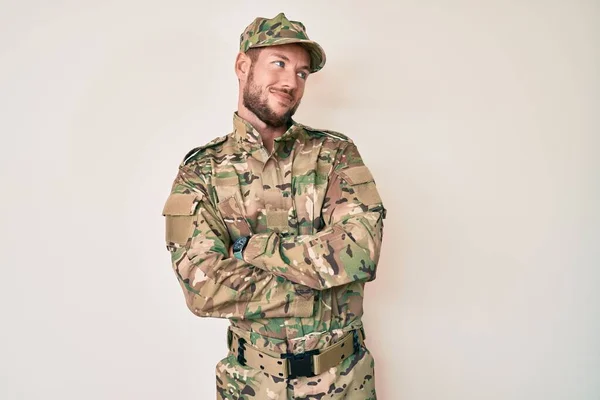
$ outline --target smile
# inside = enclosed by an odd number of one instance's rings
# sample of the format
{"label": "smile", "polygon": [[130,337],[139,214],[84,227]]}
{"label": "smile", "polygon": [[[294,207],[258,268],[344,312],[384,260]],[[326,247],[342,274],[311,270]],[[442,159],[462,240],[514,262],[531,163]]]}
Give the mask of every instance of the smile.
{"label": "smile", "polygon": [[293,99],[292,96],[289,95],[283,92],[277,91],[271,91],[274,95],[285,103],[291,103]]}

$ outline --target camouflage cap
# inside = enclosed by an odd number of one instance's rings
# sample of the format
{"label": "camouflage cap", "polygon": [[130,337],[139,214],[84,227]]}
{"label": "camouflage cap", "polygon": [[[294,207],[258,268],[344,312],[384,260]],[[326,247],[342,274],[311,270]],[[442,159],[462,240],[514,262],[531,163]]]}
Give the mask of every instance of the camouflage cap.
{"label": "camouflage cap", "polygon": [[310,70],[314,73],[323,68],[326,60],[325,52],[319,44],[309,39],[306,33],[306,28],[301,22],[288,20],[284,13],[280,13],[272,19],[257,17],[251,24],[246,27],[240,38],[240,51],[244,53],[251,48],[263,47],[295,43],[299,44],[306,48],[310,56],[311,60]]}

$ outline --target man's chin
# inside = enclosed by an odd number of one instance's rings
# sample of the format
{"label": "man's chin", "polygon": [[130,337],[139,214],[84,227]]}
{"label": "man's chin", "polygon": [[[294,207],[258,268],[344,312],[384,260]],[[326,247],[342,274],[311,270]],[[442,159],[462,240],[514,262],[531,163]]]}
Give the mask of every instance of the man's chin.
{"label": "man's chin", "polygon": [[289,123],[294,112],[291,107],[286,107],[279,104],[269,104],[269,102],[267,107],[256,109],[249,106],[249,110],[255,114],[260,120],[269,126],[276,128],[287,125]]}
{"label": "man's chin", "polygon": [[272,102],[271,101],[270,107],[271,111],[279,117],[281,117],[287,113],[293,108],[291,103],[290,103],[283,102],[276,100]]}
{"label": "man's chin", "polygon": [[263,120],[266,124],[274,128],[279,128],[285,126],[289,123],[290,117],[286,114],[282,114],[284,115],[273,115],[269,117],[267,121]]}
{"label": "man's chin", "polygon": [[272,107],[271,110],[271,116],[279,120],[289,120],[291,112],[291,108],[287,107],[280,107],[282,108],[276,107]]}

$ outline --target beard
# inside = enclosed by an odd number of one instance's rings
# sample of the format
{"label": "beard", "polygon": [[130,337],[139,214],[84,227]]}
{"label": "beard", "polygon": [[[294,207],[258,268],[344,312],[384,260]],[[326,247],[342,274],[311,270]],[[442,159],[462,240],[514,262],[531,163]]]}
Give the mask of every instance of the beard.
{"label": "beard", "polygon": [[[244,89],[243,94],[243,105],[269,127],[276,128],[289,124],[300,103],[299,102],[287,111],[280,115],[279,115],[269,106],[267,93],[254,82],[253,69],[251,66],[248,79],[248,83]],[[289,90],[280,90],[280,91],[293,96],[293,91]]]}

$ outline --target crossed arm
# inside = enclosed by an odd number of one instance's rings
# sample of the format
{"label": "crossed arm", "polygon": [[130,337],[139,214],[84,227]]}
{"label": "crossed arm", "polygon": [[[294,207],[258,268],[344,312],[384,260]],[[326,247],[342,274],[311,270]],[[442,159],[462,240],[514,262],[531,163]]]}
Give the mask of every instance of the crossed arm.
{"label": "crossed arm", "polygon": [[196,315],[206,317],[251,319],[252,318],[307,317],[313,314],[314,292],[308,288],[283,279],[230,256],[231,239],[223,221],[209,199],[203,176],[195,173],[190,166],[181,166],[163,210],[166,220],[166,240],[174,271],[183,291],[188,308]]}
{"label": "crossed arm", "polygon": [[282,238],[276,232],[262,233],[252,236],[244,253],[244,262],[230,256],[231,239],[222,218],[210,200],[204,175],[198,174],[190,165],[181,165],[163,212],[166,218],[166,233],[167,247],[171,254],[172,265],[191,311],[200,316],[226,318],[308,317],[313,314],[314,290],[321,290],[355,281],[369,281],[374,279],[380,250],[385,211],[371,175],[362,161],[354,144],[350,144],[339,156],[329,183],[322,214],[326,224],[325,228],[316,234]]}
{"label": "crossed arm", "polygon": [[305,285],[316,290],[322,290],[358,281],[370,281],[375,278],[383,234],[383,221],[386,212],[369,169],[365,166],[355,145],[351,141],[338,158],[328,184],[322,215],[326,223],[324,229],[313,235],[304,235],[283,237],[275,232],[261,233],[251,237],[244,253],[244,260],[256,267],[282,277],[293,282]]}

